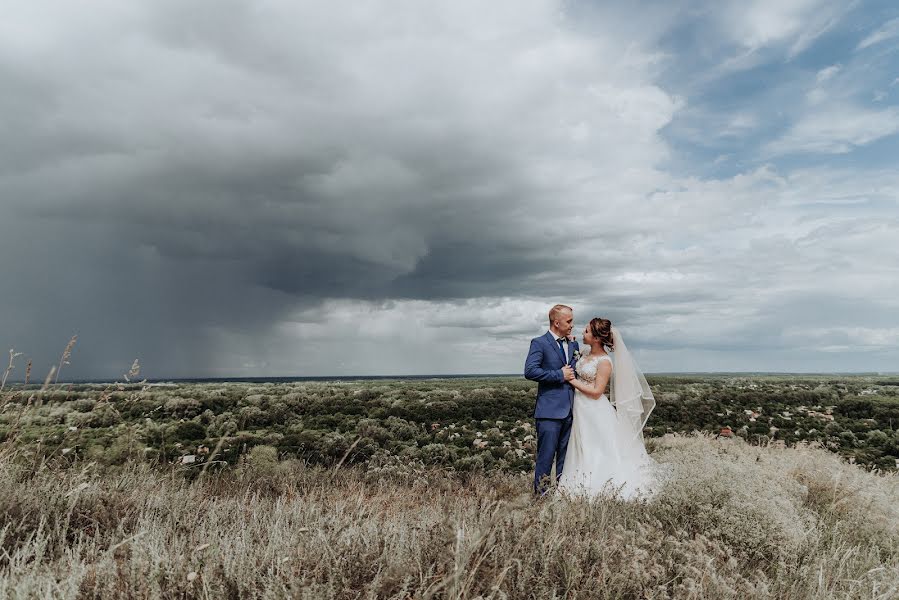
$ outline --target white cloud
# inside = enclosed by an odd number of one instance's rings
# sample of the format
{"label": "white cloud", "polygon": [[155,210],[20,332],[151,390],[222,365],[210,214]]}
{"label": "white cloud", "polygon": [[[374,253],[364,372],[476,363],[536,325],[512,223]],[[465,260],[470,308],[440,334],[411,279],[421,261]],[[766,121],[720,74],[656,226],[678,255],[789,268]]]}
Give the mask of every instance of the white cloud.
{"label": "white cloud", "polygon": [[[701,15],[697,29],[700,33],[699,55],[704,61],[699,71],[688,71],[683,74],[693,86],[704,91],[720,80],[739,72],[763,67],[772,60],[789,62],[816,42],[826,33],[840,24],[841,20],[854,8],[856,2],[841,2],[837,0],[730,0],[714,4],[714,8],[704,8],[693,13]],[[672,29],[676,29],[682,23],[673,22]],[[697,56],[690,56],[690,60],[696,60]]]}
{"label": "white cloud", "polygon": [[789,327],[784,330],[783,335],[794,343],[801,344],[806,347],[813,347],[818,345],[825,351],[839,350],[849,352],[856,350],[869,352],[879,350],[894,348],[899,345],[899,328],[842,327],[804,328]]}
{"label": "white cloud", "polygon": [[817,72],[816,79],[819,84],[825,82],[829,80],[841,70],[841,65],[837,64],[823,68]]}
{"label": "white cloud", "polygon": [[765,146],[766,155],[774,156],[792,153],[814,153],[835,154],[848,153],[858,146],[862,146],[899,132],[899,109],[893,107],[877,110],[850,105],[833,105],[801,116],[784,135]]}
{"label": "white cloud", "polygon": [[[381,375],[515,372],[522,368],[529,339],[545,332],[549,305],[545,299],[490,298],[455,302],[406,300],[402,301],[372,302],[332,299],[321,308],[301,311],[282,323],[273,331],[264,348],[252,345],[251,341],[224,343],[219,363],[231,365],[240,358],[229,355],[230,349],[243,347],[254,358],[257,353],[262,354],[270,365],[270,372],[283,373],[328,374],[341,373]],[[313,348],[328,348],[326,352],[314,352]]]}
{"label": "white cloud", "polygon": [[870,34],[861,41],[856,48],[856,50],[861,50],[882,42],[899,36],[899,18],[895,18],[886,22],[879,28]]}
{"label": "white cloud", "polygon": [[851,8],[851,4],[829,0],[754,0],[746,2],[730,2],[719,14],[724,28],[730,32],[734,40],[745,48],[754,50],[773,45],[785,43],[789,45],[788,56],[792,57],[803,51],[815,40],[835,25],[842,16]]}

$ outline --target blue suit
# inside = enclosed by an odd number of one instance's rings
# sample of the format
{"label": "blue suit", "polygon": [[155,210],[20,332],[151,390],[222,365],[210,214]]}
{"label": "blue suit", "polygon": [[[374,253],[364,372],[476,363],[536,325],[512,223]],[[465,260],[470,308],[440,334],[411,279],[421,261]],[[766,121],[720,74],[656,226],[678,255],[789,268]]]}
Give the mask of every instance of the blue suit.
{"label": "blue suit", "polygon": [[[574,389],[565,379],[561,369],[566,363],[564,354],[552,333],[548,332],[542,336],[532,339],[524,370],[524,374],[527,379],[538,382],[537,397],[534,414],[537,432],[537,450],[534,486],[536,494],[544,490],[541,481],[544,476],[549,476],[555,458],[557,477],[561,475],[571,430]],[[577,342],[568,342],[569,357],[567,364],[573,367],[575,360],[574,355],[578,348]]]}

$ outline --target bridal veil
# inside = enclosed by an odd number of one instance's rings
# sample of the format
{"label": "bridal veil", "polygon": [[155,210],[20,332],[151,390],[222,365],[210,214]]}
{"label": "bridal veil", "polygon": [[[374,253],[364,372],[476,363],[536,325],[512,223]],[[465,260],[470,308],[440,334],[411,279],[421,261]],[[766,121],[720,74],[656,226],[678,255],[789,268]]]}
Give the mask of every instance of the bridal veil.
{"label": "bridal veil", "polygon": [[611,403],[616,407],[618,418],[623,420],[629,427],[635,437],[642,438],[643,429],[650,415],[656,404],[653,394],[644,375],[636,364],[619,331],[616,327],[612,325],[614,365],[610,389]]}

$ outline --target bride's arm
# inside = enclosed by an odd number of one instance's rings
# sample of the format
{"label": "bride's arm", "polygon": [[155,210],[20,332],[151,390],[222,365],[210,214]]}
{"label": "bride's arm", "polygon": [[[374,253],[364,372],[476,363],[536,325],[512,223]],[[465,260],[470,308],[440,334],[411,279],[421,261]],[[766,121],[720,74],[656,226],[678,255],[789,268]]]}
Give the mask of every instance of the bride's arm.
{"label": "bride's arm", "polygon": [[609,381],[612,368],[611,362],[602,359],[597,367],[596,378],[592,384],[582,380],[575,379],[569,382],[574,387],[585,395],[592,399],[598,399],[604,394]]}

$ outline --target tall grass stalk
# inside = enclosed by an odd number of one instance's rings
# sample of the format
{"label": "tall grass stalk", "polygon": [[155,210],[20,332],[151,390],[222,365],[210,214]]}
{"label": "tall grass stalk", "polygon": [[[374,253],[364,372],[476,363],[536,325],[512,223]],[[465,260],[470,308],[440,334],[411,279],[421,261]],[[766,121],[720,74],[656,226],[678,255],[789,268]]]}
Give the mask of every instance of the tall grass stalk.
{"label": "tall grass stalk", "polygon": [[9,360],[8,365],[3,374],[2,379],[0,382],[0,394],[4,390],[6,385],[7,379],[10,373],[14,368],[14,360],[23,353],[16,353],[13,349],[9,349]]}
{"label": "tall grass stalk", "polygon": [[60,373],[63,365],[70,364],[69,359],[71,355],[72,350],[77,340],[77,335],[74,335],[67,344],[62,354],[58,365],[55,372],[54,384],[58,382],[59,373]]}

